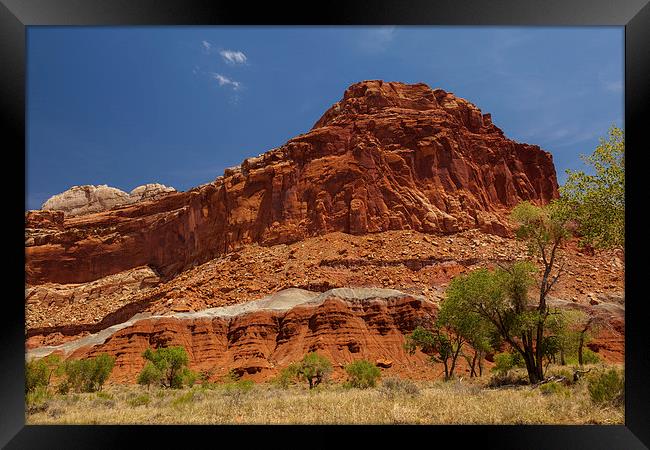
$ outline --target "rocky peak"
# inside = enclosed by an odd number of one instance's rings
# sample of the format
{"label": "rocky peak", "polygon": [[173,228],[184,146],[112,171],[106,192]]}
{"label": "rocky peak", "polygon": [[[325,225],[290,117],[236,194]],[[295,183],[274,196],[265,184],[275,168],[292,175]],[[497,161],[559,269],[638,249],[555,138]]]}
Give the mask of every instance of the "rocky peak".
{"label": "rocky peak", "polygon": [[424,83],[408,84],[397,82],[385,82],[381,80],[369,80],[353,84],[346,90],[342,99],[325,112],[312,129],[333,125],[340,126],[350,122],[351,118],[374,115],[379,117],[394,116],[413,116],[424,110],[442,119],[446,119],[473,132],[493,132],[502,133],[499,129],[493,126],[489,115],[483,115],[480,109],[471,103],[439,88],[433,89]]}
{"label": "rocky peak", "polygon": [[43,211],[60,211],[69,216],[77,216],[104,211],[119,206],[126,205],[141,201],[154,200],[175,191],[176,189],[155,183],[136,187],[129,194],[116,188],[105,185],[90,185],[74,186],[67,190],[48,199],[42,206]]}

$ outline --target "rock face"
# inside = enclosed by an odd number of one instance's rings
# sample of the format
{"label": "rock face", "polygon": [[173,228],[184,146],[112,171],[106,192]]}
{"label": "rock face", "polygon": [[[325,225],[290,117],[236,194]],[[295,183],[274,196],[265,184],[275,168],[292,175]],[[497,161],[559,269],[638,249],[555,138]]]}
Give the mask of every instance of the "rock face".
{"label": "rock face", "polygon": [[175,189],[159,184],[146,184],[135,188],[128,194],[122,190],[104,185],[94,185],[74,186],[66,191],[49,198],[42,206],[43,211],[61,211],[67,216],[73,216],[89,214],[108,210],[117,206],[126,205],[140,201],[155,200],[171,192],[175,192]]}
{"label": "rock face", "polygon": [[228,169],[212,183],[183,193],[172,193],[152,202],[135,203],[118,209],[64,219],[63,229],[39,229],[43,215],[26,215],[26,269],[28,283],[81,283],[147,264],[164,276],[172,276],[189,267],[252,243],[267,245],[296,242],[307,237],[338,231],[353,234],[375,233],[390,230],[413,230],[429,233],[451,233],[474,228],[501,235],[510,233],[504,214],[522,199],[544,204],[558,195],[556,176],[551,155],[536,146],[511,141],[474,105],[449,93],[423,85],[366,81],[348,87],[342,100],[330,108],[308,133],[298,136],[281,147],[244,161],[239,167]]}
{"label": "rock face", "polygon": [[33,349],[27,357],[41,357],[55,351],[72,358],[92,357],[104,352],[117,357],[110,381],[134,383],[145,362],[141,355],[147,347],[183,345],[190,356],[190,369],[212,371],[214,379],[225,375],[229,369],[261,379],[267,379],[292,362],[301,359],[307,352],[316,351],[328,357],[339,371],[348,363],[360,359],[379,361],[393,371],[403,373],[435,374],[424,355],[409,356],[403,348],[404,335],[415,328],[419,320],[435,317],[437,309],[434,304],[419,297],[392,290],[359,288],[361,289],[334,289],[321,294],[298,289],[285,290],[257,302],[190,313],[180,313],[170,316],[136,317],[124,324],[58,347]]}

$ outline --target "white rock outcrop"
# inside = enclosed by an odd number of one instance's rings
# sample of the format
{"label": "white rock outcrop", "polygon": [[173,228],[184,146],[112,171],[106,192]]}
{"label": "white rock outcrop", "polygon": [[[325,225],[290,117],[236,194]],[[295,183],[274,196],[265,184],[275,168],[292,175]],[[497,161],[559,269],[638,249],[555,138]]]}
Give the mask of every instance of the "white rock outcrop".
{"label": "white rock outcrop", "polygon": [[105,185],[92,185],[74,186],[67,190],[48,199],[42,206],[41,210],[63,211],[66,216],[75,216],[89,214],[108,210],[114,207],[126,205],[141,201],[154,200],[176,191],[174,188],[155,183],[135,187],[129,194],[116,188]]}

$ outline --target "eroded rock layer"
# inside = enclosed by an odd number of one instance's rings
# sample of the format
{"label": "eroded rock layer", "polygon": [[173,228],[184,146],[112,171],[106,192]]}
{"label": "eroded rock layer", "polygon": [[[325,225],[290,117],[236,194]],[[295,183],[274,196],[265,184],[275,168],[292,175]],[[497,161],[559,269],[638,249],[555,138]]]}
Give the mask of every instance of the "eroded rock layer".
{"label": "eroded rock layer", "polygon": [[244,161],[240,167],[229,169],[212,183],[181,193],[171,193],[153,201],[136,203],[86,215],[62,218],[57,211],[26,213],[26,272],[28,284],[86,282],[140,266],[150,266],[164,278],[254,242],[265,245],[289,243],[334,231],[361,234],[393,230],[413,230],[429,233],[451,233],[474,228],[501,235],[509,234],[505,213],[521,199],[544,203],[558,195],[556,176],[551,155],[536,146],[517,143],[507,138],[477,107],[440,89],[431,90],[427,85],[365,81],[348,87],[342,100],[329,109],[309,132],[288,141],[285,145]]}
{"label": "eroded rock layer", "polygon": [[417,296],[412,296],[392,289],[334,289],[321,294],[297,289],[282,291],[258,302],[191,313],[178,313],[167,317],[161,316],[135,318],[127,323],[88,337],[58,347],[34,349],[28,353],[28,357],[41,357],[52,352],[57,352],[68,358],[82,358],[104,353],[116,356],[116,364],[110,378],[112,382],[134,383],[145,362],[141,355],[146,348],[181,345],[187,350],[190,360],[190,369],[208,372],[214,380],[224,375],[231,369],[258,379],[267,379],[294,361],[300,360],[307,352],[316,351],[328,357],[339,371],[345,365],[357,359],[367,359],[403,374],[408,373],[417,377],[432,371],[424,354],[408,355],[403,347],[405,334],[413,330],[421,320],[434,318],[437,310],[435,304]]}

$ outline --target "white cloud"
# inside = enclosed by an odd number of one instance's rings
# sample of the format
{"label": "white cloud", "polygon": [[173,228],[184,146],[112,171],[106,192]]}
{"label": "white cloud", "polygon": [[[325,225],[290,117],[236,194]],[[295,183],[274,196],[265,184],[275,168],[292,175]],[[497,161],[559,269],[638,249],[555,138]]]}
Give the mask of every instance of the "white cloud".
{"label": "white cloud", "polygon": [[246,56],[243,52],[239,51],[225,50],[221,50],[220,54],[224,59],[225,62],[229,64],[245,64],[247,60]]}
{"label": "white cloud", "polygon": [[224,86],[230,86],[235,90],[239,90],[241,87],[241,83],[237,81],[232,80],[218,73],[210,73],[211,76],[218,81],[219,85],[219,86],[223,87]]}
{"label": "white cloud", "polygon": [[386,48],[394,39],[396,31],[394,26],[384,26],[382,27],[374,27],[368,30],[362,31],[361,38],[359,41],[359,46],[364,50],[372,52],[379,52],[385,50]]}
{"label": "white cloud", "polygon": [[612,92],[623,92],[623,82],[621,81],[614,81],[610,82],[604,82],[604,86],[605,90]]}
{"label": "white cloud", "polygon": [[203,40],[202,42],[202,46],[204,51],[209,54],[210,53],[212,48],[212,44],[210,42]]}

